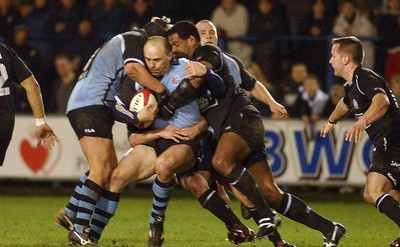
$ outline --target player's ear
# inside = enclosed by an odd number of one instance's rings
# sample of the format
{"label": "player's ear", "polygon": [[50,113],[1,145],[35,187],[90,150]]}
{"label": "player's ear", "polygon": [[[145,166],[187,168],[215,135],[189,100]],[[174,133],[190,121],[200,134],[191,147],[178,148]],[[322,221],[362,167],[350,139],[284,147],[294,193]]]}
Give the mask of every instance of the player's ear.
{"label": "player's ear", "polygon": [[173,54],[171,50],[168,54],[168,60],[170,63],[173,59]]}
{"label": "player's ear", "polygon": [[351,60],[349,56],[346,55],[342,57],[343,62],[346,66],[350,61]]}

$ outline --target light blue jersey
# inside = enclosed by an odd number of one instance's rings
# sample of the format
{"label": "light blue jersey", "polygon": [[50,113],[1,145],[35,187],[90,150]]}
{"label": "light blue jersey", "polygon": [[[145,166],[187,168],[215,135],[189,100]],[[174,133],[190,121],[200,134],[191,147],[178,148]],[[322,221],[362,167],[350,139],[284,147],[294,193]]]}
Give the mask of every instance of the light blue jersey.
{"label": "light blue jersey", "polygon": [[242,83],[242,81],[240,73],[240,68],[236,61],[232,58],[224,53],[223,52],[223,56],[230,71],[230,72],[234,79],[235,83],[239,85],[239,87]]}
{"label": "light blue jersey", "polygon": [[[166,121],[160,119],[156,119],[154,126],[155,129],[159,129],[164,128],[169,125],[173,125],[182,128],[189,127],[194,125],[198,123],[200,119],[200,113],[198,105],[196,99],[191,102],[181,107],[176,110],[173,116],[170,120]],[[178,59],[180,60],[174,62],[171,68],[167,74],[161,79],[161,83],[165,86],[168,91],[171,92],[175,90],[180,83],[185,77],[186,72],[183,71],[183,67],[189,63],[188,59],[182,58]]]}
{"label": "light blue jersey", "polygon": [[121,85],[122,79],[124,75],[124,64],[131,62],[136,62],[144,65],[143,47],[146,40],[142,33],[135,31],[132,31],[117,35],[101,47],[94,53],[85,66],[70,96],[67,107],[67,113],[72,110],[88,106],[97,105],[108,105],[109,102],[115,101],[114,97]]}

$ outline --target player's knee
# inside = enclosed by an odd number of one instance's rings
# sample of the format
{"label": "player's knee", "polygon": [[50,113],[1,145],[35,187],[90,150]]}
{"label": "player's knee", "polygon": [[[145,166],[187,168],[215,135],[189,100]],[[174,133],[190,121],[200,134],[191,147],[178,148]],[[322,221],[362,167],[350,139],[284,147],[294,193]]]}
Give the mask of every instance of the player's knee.
{"label": "player's knee", "polygon": [[156,161],[155,172],[156,170],[157,177],[159,181],[163,182],[167,182],[171,181],[174,177],[174,169],[171,168],[171,163],[170,159],[166,158],[158,158]]}
{"label": "player's knee", "polygon": [[195,176],[191,176],[187,178],[185,182],[187,188],[197,199],[209,189],[207,182],[204,180],[199,179]]}
{"label": "player's knee", "polygon": [[364,201],[368,202],[369,203],[374,205],[375,203],[374,197],[372,192],[370,190],[366,189],[365,189],[363,193],[363,197]]}
{"label": "player's knee", "polygon": [[126,181],[127,179],[124,172],[116,171],[114,171],[112,175],[109,183],[109,187],[110,191],[115,192],[119,192],[123,190],[126,184]]}
{"label": "player's knee", "polygon": [[223,176],[225,176],[229,175],[229,174],[232,169],[234,165],[234,162],[233,164],[227,161],[227,160],[225,157],[215,154],[212,160],[212,164],[213,166],[217,171],[219,173]]}

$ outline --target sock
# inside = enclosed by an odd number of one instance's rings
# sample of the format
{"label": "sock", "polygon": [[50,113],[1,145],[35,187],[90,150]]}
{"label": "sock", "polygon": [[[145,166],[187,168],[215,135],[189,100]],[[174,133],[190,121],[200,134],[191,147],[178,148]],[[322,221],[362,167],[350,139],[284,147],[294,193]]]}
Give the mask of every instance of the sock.
{"label": "sock", "polygon": [[168,202],[175,187],[175,180],[169,181],[171,182],[164,183],[160,182],[157,177],[154,182],[152,187],[153,193],[153,200],[152,211],[150,217],[150,222],[152,225],[155,221],[155,216],[160,215],[164,216],[168,203]]}
{"label": "sock", "polygon": [[326,235],[332,231],[333,223],[330,221],[317,214],[300,199],[288,193],[284,193],[282,201],[280,206],[278,212],[295,221],[303,224],[313,229],[320,231],[324,235]]}
{"label": "sock", "polygon": [[400,206],[398,202],[391,196],[387,194],[384,194],[376,200],[376,207],[378,208],[381,213],[383,213],[393,221],[400,227]]}
{"label": "sock", "polygon": [[227,177],[229,183],[243,194],[251,201],[254,203],[256,209],[259,213],[261,219],[266,218],[271,218],[275,216],[270,209],[268,204],[265,200],[261,195],[255,182],[251,176],[246,169],[239,165],[236,165],[229,175]]}
{"label": "sock", "polygon": [[107,225],[109,221],[114,215],[119,202],[120,197],[121,193],[115,193],[107,190],[103,190],[100,195],[100,197],[96,205],[90,224],[90,228],[91,230],[90,235],[97,240],[99,240],[104,229]]}
{"label": "sock", "polygon": [[80,180],[76,186],[73,194],[70,198],[68,205],[65,208],[64,206],[64,210],[66,214],[72,221],[73,222],[75,221],[76,215],[78,208],[78,204],[80,195],[80,191],[83,184],[86,180],[89,174],[89,170],[88,172],[81,176]]}
{"label": "sock", "polygon": [[94,182],[89,179],[87,179],[84,183],[82,187],[80,192],[80,196],[78,205],[78,209],[74,226],[75,232],[82,233],[85,229],[89,227],[89,222],[92,216],[94,208],[99,198],[101,191],[104,189],[98,185]]}
{"label": "sock", "polygon": [[198,200],[202,206],[213,214],[223,222],[225,223],[225,224],[228,228],[234,224],[238,224],[243,225],[240,221],[239,219],[233,212],[229,206],[219,195],[215,190],[211,189],[208,189],[204,194],[200,196]]}
{"label": "sock", "polygon": [[[268,239],[273,243],[276,245],[278,243],[283,240],[282,239],[281,236],[277,230],[276,228],[269,236],[268,234]],[[257,209],[255,208],[248,208],[250,214],[255,222],[255,223],[259,224],[258,223],[261,218],[259,214]]]}

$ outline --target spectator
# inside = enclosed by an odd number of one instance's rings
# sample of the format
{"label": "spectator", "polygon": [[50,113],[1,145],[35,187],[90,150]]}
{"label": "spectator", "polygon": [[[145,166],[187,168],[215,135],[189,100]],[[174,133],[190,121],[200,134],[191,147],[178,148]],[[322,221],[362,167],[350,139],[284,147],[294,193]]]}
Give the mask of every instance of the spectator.
{"label": "spectator", "polygon": [[[35,48],[28,44],[29,32],[26,26],[22,25],[18,25],[13,31],[13,35],[14,34],[12,43],[10,45],[15,51],[26,65],[30,68],[35,77],[38,81],[42,82],[43,76],[43,72],[41,58],[40,53]],[[16,111],[20,113],[30,113],[31,109],[28,103],[25,91],[18,85],[14,85],[16,91],[14,95],[13,95],[15,103]],[[44,102],[48,95],[46,91],[42,89],[42,94]]]}
{"label": "spectator", "polygon": [[105,41],[109,39],[116,34],[127,30],[122,30],[124,29],[123,14],[124,9],[122,4],[117,0],[104,0],[98,2],[95,6],[92,11],[91,23],[93,24],[94,30],[96,34],[100,39],[100,40]]}
{"label": "spectator", "polygon": [[310,72],[316,74],[320,80],[325,80],[327,77],[327,71],[328,39],[322,39],[330,35],[333,25],[333,19],[327,14],[324,2],[321,0],[314,0],[312,6],[312,13],[305,16],[303,20],[300,23],[298,30],[299,35],[310,36],[315,40],[308,40],[305,42],[300,42],[302,48],[297,52],[301,53],[301,60],[305,62],[310,70]]}
{"label": "spectator", "polygon": [[124,18],[126,22],[125,26],[131,30],[134,27],[141,27],[149,21],[150,21],[153,16],[155,16],[155,12],[152,6],[149,2],[149,0],[130,0],[129,3],[128,8],[126,11],[126,17]]}
{"label": "spectator", "polygon": [[[236,0],[221,0],[220,5],[215,8],[212,14],[212,18],[211,19],[217,28],[219,36],[222,38],[238,38],[243,36],[247,34],[248,30],[249,20],[249,16],[248,11],[245,6],[236,2]],[[227,50],[230,54],[237,56],[243,63],[245,65],[251,61],[252,53],[253,51],[252,46],[241,41],[228,41]]]}
{"label": "spectator", "polygon": [[101,42],[94,33],[93,29],[92,24],[86,17],[80,20],[78,27],[78,34],[74,37],[74,42],[67,46],[64,52],[65,54],[69,54],[73,56],[74,69],[79,72],[87,62],[96,49],[101,46]]}
{"label": "spectator", "polygon": [[310,109],[310,114],[307,116],[305,113],[302,117],[303,121],[307,123],[314,122],[318,121],[322,115],[324,108],[329,97],[326,93],[321,90],[320,86],[320,82],[316,75],[309,75],[304,81],[304,91],[301,95],[302,100],[306,102]]}
{"label": "spectator", "polygon": [[21,24],[21,17],[17,9],[12,5],[10,0],[0,0],[0,36],[2,36],[6,43],[10,43],[12,39],[13,33],[12,33],[14,29],[17,25]]}
{"label": "spectator", "polygon": [[78,25],[80,19],[83,14],[82,8],[76,3],[76,0],[60,0],[52,12],[48,24],[49,32],[57,36],[64,35],[71,35],[77,33]]}
{"label": "spectator", "polygon": [[289,116],[294,117],[298,117],[300,116],[298,112],[296,112],[295,105],[295,101],[304,90],[303,83],[305,79],[308,75],[308,71],[307,67],[305,63],[294,63],[291,67],[290,77],[284,81],[282,87],[283,99],[283,103],[287,110],[288,110]]}
{"label": "spectator", "polygon": [[[340,5],[340,12],[338,18],[337,18],[333,28],[333,33],[339,36],[345,36],[352,35],[356,36],[360,38],[374,38],[377,34],[376,29],[372,23],[365,14],[361,13],[359,9],[356,6],[354,0],[344,0]],[[363,66],[372,69],[374,68],[375,54],[375,50],[374,45],[372,41],[362,41],[365,52],[365,57],[363,62]]]}
{"label": "spectator", "polygon": [[69,56],[62,54],[56,56],[55,61],[55,66],[57,77],[53,83],[52,100],[51,106],[53,107],[52,111],[61,114],[65,114],[68,101],[70,95],[77,79],[77,74],[73,67],[73,62]]}
{"label": "spectator", "polygon": [[344,87],[340,84],[335,84],[331,87],[329,95],[329,99],[326,104],[322,115],[323,117],[328,118],[335,108],[340,99],[344,97],[345,93]]}
{"label": "spectator", "polygon": [[388,13],[381,16],[379,19],[377,27],[378,34],[381,39],[379,47],[381,51],[377,57],[379,63],[376,65],[381,65],[385,67],[380,70],[384,71],[384,76],[387,81],[391,82],[393,76],[400,73],[400,0],[388,0]]}
{"label": "spectator", "polygon": [[263,40],[262,42],[259,42],[254,45],[255,50],[254,55],[254,60],[261,65],[261,68],[266,75],[273,83],[281,80],[281,67],[283,44],[273,40],[275,36],[284,35],[289,35],[289,29],[286,17],[286,13],[281,10],[273,0],[256,0],[256,12],[250,16],[250,27],[249,34],[253,35]]}

